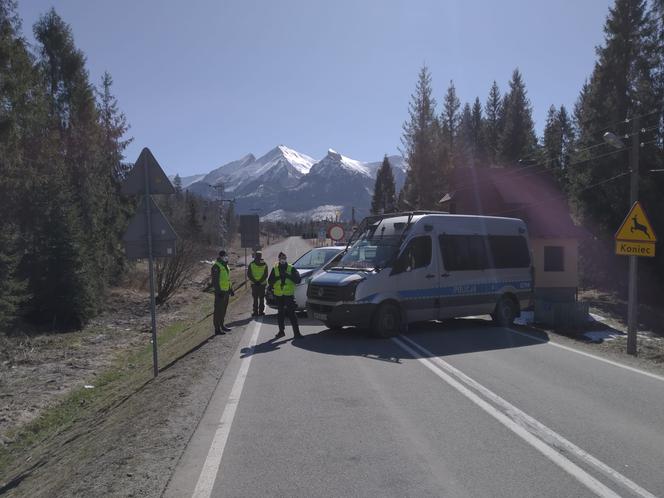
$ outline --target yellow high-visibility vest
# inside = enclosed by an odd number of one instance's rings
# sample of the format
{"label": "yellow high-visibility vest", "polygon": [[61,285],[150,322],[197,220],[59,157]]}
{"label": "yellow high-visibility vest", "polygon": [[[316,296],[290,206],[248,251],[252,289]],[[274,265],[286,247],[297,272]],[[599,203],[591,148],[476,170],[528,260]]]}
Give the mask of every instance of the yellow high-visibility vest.
{"label": "yellow high-visibility vest", "polygon": [[219,289],[222,291],[229,291],[231,287],[230,270],[224,265],[220,261],[215,262],[215,266],[217,266],[219,270]]}
{"label": "yellow high-visibility vest", "polygon": [[[280,271],[278,263],[274,268],[274,274],[276,278],[274,285],[274,296],[293,296],[295,292],[296,285],[291,279],[285,278],[283,285],[280,276]],[[286,270],[286,275],[293,275],[293,269],[292,265],[288,264]]]}
{"label": "yellow high-visibility vest", "polygon": [[267,264],[262,265],[256,264],[253,260],[249,265],[249,269],[251,274],[255,281],[259,283],[263,283],[267,280],[268,274],[268,269]]}

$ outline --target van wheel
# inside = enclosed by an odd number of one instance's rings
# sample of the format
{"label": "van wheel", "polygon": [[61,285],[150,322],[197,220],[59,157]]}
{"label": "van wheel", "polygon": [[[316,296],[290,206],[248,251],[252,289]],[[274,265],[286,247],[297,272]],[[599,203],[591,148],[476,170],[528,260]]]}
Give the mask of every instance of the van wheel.
{"label": "van wheel", "polygon": [[491,316],[496,324],[501,327],[508,327],[512,326],[517,314],[516,304],[512,299],[506,296],[502,296],[496,305],[494,312]]}
{"label": "van wheel", "polygon": [[327,329],[334,330],[338,330],[342,329],[342,326],[340,324],[333,322],[325,321],[324,324]]}
{"label": "van wheel", "polygon": [[399,334],[401,326],[401,311],[397,305],[389,303],[385,303],[380,306],[373,317],[372,324],[372,331],[374,336],[382,338],[386,338],[393,337]]}

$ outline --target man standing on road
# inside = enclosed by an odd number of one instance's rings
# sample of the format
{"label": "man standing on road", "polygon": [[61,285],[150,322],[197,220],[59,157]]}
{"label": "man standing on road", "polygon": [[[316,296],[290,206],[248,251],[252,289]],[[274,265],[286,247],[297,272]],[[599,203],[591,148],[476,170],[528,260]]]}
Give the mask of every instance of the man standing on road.
{"label": "man standing on road", "polygon": [[228,257],[226,251],[221,250],[216,262],[213,264],[211,272],[212,276],[212,282],[215,294],[213,322],[214,323],[215,335],[223,335],[232,329],[225,326],[224,322],[230,296],[234,296],[228,263]]}
{"label": "man standing on road", "polygon": [[264,306],[265,291],[268,278],[268,269],[267,264],[262,260],[262,251],[256,251],[254,255],[254,259],[248,266],[247,273],[247,277],[251,283],[251,287],[253,300],[253,309],[252,316],[257,316],[264,315],[265,304]]}
{"label": "man standing on road", "polygon": [[273,268],[268,278],[268,282],[273,288],[278,307],[278,322],[279,330],[275,338],[280,338],[285,336],[285,315],[287,315],[293,328],[294,338],[298,339],[302,337],[300,333],[296,313],[296,304],[294,299],[295,287],[301,280],[298,272],[292,265],[288,264],[286,255],[280,251],[278,264]]}

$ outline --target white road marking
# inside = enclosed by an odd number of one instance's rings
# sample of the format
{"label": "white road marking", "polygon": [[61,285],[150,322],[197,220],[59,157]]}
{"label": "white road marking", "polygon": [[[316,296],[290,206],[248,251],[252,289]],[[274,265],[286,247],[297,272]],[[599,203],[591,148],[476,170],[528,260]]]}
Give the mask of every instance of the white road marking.
{"label": "white road marking", "polygon": [[[398,345],[423,364],[435,374],[473,402],[516,434],[599,496],[606,497],[615,497],[620,496],[561,454],[561,451],[569,452],[638,496],[650,498],[655,498],[655,496],[632,481],[553,431],[466,375],[409,338],[401,336],[392,340]],[[501,410],[490,404],[469,388],[474,389],[498,406]]]}
{"label": "white road marking", "polygon": [[[249,356],[243,359],[233,385],[226,405],[221,417],[209,451],[205,461],[192,496],[195,498],[209,498],[219,471],[223,454],[243,388],[248,372],[253,355],[249,353]],[[251,350],[255,347],[262,323],[254,320],[253,331],[248,346]]]}
{"label": "white road marking", "polygon": [[541,338],[521,331],[510,329],[511,332],[536,340],[544,344],[548,344],[559,348],[603,362],[636,373],[655,379],[662,381],[664,381],[664,376],[658,375],[611,360],[603,358],[599,356],[584,352],[579,350],[553,341],[547,340]]}

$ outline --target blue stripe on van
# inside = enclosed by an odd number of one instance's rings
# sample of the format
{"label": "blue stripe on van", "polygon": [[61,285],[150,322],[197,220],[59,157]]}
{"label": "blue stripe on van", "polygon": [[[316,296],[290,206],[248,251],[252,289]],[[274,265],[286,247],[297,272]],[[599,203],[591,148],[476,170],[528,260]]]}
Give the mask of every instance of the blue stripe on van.
{"label": "blue stripe on van", "polygon": [[[475,284],[466,284],[426,289],[403,290],[398,292],[399,297],[405,300],[414,299],[436,298],[450,296],[466,296],[492,294],[496,293],[505,287],[512,287],[521,291],[528,291],[532,289],[532,282],[529,280],[525,281],[511,281],[487,283]],[[361,299],[357,302],[369,302],[378,294],[372,294]]]}

